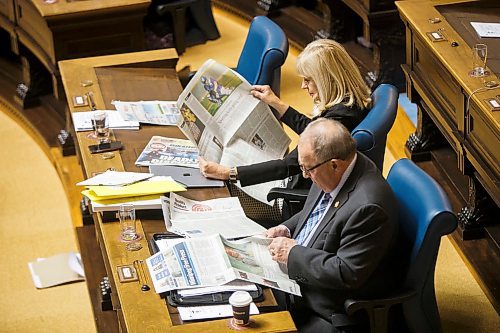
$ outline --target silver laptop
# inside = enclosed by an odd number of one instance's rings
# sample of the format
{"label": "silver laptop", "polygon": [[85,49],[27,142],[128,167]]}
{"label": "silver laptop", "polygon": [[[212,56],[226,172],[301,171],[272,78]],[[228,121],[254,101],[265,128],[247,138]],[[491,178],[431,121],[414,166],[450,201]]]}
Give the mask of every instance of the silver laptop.
{"label": "silver laptop", "polygon": [[203,176],[198,169],[179,166],[161,165],[154,165],[149,167],[150,172],[156,176],[170,176],[176,181],[182,184],[188,188],[202,188],[217,187],[221,187],[225,186],[224,181],[218,180],[208,179]]}

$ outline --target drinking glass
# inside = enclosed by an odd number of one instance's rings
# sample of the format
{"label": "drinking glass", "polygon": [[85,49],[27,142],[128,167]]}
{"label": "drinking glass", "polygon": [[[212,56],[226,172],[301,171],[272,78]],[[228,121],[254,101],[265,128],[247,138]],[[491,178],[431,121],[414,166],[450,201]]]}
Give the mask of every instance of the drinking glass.
{"label": "drinking glass", "polygon": [[142,247],[138,241],[139,237],[136,231],[136,221],[135,208],[133,204],[123,204],[119,206],[118,216],[120,221],[121,233],[120,237],[123,241],[127,242],[126,246],[126,250],[131,251],[135,251],[141,249]]}
{"label": "drinking glass", "polygon": [[95,136],[99,141],[99,143],[104,143],[109,142],[109,120],[107,116],[107,113],[103,111],[96,111],[92,116],[92,125],[94,130],[94,134]]}
{"label": "drinking glass", "polygon": [[487,45],[485,44],[475,44],[475,45],[472,50],[472,70],[470,74],[471,76],[476,77],[484,77],[486,74],[486,70],[485,70],[487,58]]}

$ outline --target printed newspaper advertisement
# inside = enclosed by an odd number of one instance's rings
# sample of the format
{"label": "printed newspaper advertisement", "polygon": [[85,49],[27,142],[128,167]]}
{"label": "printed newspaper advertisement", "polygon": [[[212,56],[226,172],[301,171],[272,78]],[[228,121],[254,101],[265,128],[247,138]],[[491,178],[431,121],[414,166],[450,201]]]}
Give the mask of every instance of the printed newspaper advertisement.
{"label": "printed newspaper advertisement", "polygon": [[221,285],[236,279],[244,280],[277,289],[300,296],[300,287],[295,281],[290,279],[286,271],[286,266],[279,264],[272,259],[267,247],[272,240],[255,236],[236,241],[229,241],[216,234],[210,236],[185,239],[164,239],[168,244],[159,252],[146,259],[147,266],[156,292],[160,293],[172,290]]}
{"label": "printed newspaper advertisement", "polygon": [[[250,94],[251,86],[243,77],[229,68],[210,59],[197,72],[180,96],[177,102],[181,115],[178,125],[187,137],[198,145],[200,155],[207,159],[224,165],[233,166],[246,165],[283,157],[290,143],[290,140],[268,106],[254,97]],[[266,196],[270,188],[279,186],[280,181],[251,186],[241,187],[244,192],[267,204]]]}
{"label": "printed newspaper advertisement", "polygon": [[198,166],[198,148],[189,140],[169,138],[158,136],[153,136],[136,161],[135,164],[139,166],[164,165],[174,165],[197,168]]}
{"label": "printed newspaper advertisement", "polygon": [[170,193],[170,198],[165,197],[161,197],[163,213],[167,230],[188,237],[194,237],[205,236],[218,233],[227,239],[241,238],[264,233],[266,229],[247,217],[246,217],[241,205],[237,197],[232,197],[220,198],[202,201],[197,201],[189,199],[174,193]]}

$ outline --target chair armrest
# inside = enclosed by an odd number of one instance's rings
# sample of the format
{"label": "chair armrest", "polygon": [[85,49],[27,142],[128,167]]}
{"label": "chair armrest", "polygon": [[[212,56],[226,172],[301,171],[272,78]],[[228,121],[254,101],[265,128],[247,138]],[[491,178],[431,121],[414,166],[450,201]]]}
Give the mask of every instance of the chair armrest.
{"label": "chair armrest", "polygon": [[272,188],[269,192],[267,196],[267,200],[270,201],[275,199],[282,198],[286,201],[291,202],[291,201],[298,202],[305,202],[306,199],[309,191],[308,189],[291,189],[283,188],[275,187],[277,188]]}
{"label": "chair armrest", "polygon": [[367,310],[369,313],[369,309],[385,307],[389,308],[396,304],[400,304],[410,299],[416,295],[416,291],[412,290],[405,290],[393,294],[388,296],[388,297],[376,299],[347,299],[344,303],[344,307],[347,314],[351,315],[360,310],[363,309]]}
{"label": "chair armrest", "polygon": [[360,310],[365,310],[370,322],[370,332],[377,333],[387,332],[389,320],[389,314],[392,307],[394,305],[403,303],[416,295],[415,290],[405,290],[389,295],[388,297],[376,299],[347,299],[344,303],[344,307],[346,311],[348,319],[351,319],[356,312]]}

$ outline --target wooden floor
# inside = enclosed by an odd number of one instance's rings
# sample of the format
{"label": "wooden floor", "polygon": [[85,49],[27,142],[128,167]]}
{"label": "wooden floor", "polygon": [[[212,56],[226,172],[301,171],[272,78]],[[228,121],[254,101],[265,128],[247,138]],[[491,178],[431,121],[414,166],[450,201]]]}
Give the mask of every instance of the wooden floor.
{"label": "wooden floor", "polygon": [[[443,238],[436,270],[436,291],[444,332],[456,333],[467,332],[492,332],[500,326],[500,322],[494,310],[468,270],[448,239]],[[74,184],[83,178],[76,157],[62,157],[55,138],[59,130],[64,127],[64,121],[53,113],[52,107],[43,106],[26,110],[17,109],[11,117],[19,123],[24,124],[23,129],[28,132],[43,149],[47,157],[57,170],[66,189],[71,215],[75,226],[81,224],[81,215],[79,211],[80,195]],[[234,66],[248,28],[248,22],[216,10],[214,14],[222,36],[219,40],[189,48],[180,59],[178,69],[188,64],[197,69],[206,58],[213,58],[230,66]],[[292,48],[283,70],[282,85],[282,98],[298,109],[308,113],[312,105],[306,93],[299,89],[300,81],[295,74],[294,63],[298,50]],[[414,129],[412,124],[400,109],[395,124],[389,135],[388,148],[391,156],[387,156],[386,171],[395,159],[404,157],[404,141]],[[19,67],[12,66],[13,70],[7,76],[3,71],[5,67],[1,64],[2,71],[0,78],[0,98],[5,102],[15,104],[12,98],[15,88],[16,79],[11,78],[19,74]],[[8,138],[1,137],[1,145],[9,144]],[[46,105],[56,104],[47,97]],[[60,311],[56,307],[53,311]]]}

